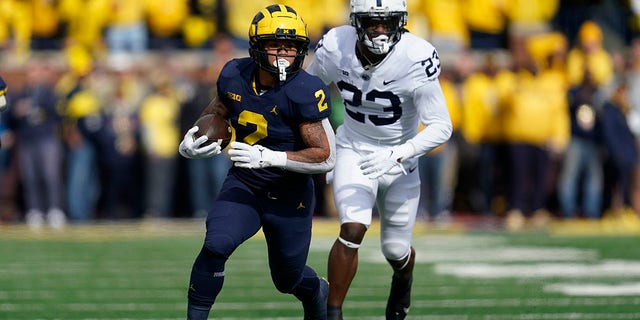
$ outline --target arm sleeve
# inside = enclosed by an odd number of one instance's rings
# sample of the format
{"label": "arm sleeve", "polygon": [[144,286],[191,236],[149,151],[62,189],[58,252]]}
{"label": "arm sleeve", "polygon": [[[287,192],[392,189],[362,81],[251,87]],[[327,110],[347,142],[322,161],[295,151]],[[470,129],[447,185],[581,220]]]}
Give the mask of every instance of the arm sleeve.
{"label": "arm sleeve", "polygon": [[421,123],[425,125],[425,129],[421,131],[415,136],[402,145],[397,147],[402,159],[406,159],[423,155],[427,153],[436,147],[446,142],[450,137],[452,133],[452,124],[441,87],[438,80],[432,80],[414,90],[414,102],[419,113]]}
{"label": "arm sleeve", "polygon": [[335,156],[336,152],[335,147],[335,136],[331,125],[330,124],[329,120],[326,118],[322,120],[322,124],[326,134],[328,141],[330,149],[330,153],[328,158],[321,162],[315,163],[310,163],[304,162],[294,161],[287,159],[286,162],[285,169],[296,172],[300,173],[311,174],[323,173],[332,170],[335,163]]}

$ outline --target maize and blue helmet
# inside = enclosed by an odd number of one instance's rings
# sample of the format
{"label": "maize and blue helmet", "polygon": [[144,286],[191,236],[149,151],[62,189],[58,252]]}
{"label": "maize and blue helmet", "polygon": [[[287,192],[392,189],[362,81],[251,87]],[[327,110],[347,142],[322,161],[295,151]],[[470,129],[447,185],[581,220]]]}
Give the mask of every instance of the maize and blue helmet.
{"label": "maize and blue helmet", "polygon": [[[251,24],[249,31],[249,36],[250,46],[249,51],[250,55],[259,66],[269,72],[280,76],[281,82],[286,75],[299,71],[302,67],[304,59],[308,52],[308,48],[310,41],[305,23],[295,10],[288,6],[279,4],[274,4],[263,9],[255,15]],[[274,64],[270,64],[268,58],[268,54],[265,49],[264,42],[272,40],[289,40],[295,43],[297,50],[293,64],[278,68],[278,58]]]}

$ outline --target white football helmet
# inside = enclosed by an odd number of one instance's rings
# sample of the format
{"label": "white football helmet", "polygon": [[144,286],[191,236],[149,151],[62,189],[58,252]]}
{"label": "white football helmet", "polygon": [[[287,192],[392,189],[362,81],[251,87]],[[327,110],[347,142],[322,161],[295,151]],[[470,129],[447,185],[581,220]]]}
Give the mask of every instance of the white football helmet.
{"label": "white football helmet", "polygon": [[[350,20],[351,25],[355,27],[357,31],[359,41],[374,54],[387,54],[395,44],[400,40],[401,34],[405,31],[404,27],[407,23],[408,14],[407,11],[406,0],[351,0],[350,5],[351,9]],[[387,28],[389,32],[367,32],[367,27],[378,24],[384,24]]]}

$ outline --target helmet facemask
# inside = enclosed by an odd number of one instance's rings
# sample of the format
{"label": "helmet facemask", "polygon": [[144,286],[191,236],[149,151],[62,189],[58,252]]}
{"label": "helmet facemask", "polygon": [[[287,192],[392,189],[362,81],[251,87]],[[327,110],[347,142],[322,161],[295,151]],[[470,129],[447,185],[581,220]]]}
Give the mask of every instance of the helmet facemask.
{"label": "helmet facemask", "polygon": [[[287,51],[287,53],[279,54],[280,50],[275,51],[279,53],[268,53],[264,46],[270,41],[277,40],[285,40],[282,38],[268,38],[266,37],[250,43],[250,55],[259,66],[261,68],[273,74],[277,75],[280,81],[286,81],[287,75],[295,73],[301,69],[305,58],[308,52],[308,47],[309,41],[292,40],[295,44],[296,50],[294,55],[295,57],[293,63],[291,63],[284,57],[292,57],[291,51]],[[273,64],[269,63],[269,56],[275,56],[276,58]]]}

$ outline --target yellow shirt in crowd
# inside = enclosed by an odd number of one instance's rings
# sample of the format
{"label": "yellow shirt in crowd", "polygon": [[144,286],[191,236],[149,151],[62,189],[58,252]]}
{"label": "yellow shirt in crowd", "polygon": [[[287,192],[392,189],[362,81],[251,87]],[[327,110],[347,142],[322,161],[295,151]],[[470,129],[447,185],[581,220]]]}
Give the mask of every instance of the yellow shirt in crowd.
{"label": "yellow shirt in crowd", "polygon": [[468,27],[473,30],[487,33],[498,34],[504,31],[507,25],[507,21],[504,11],[505,3],[509,0],[463,0],[462,11]]}
{"label": "yellow shirt in crowd", "polygon": [[147,0],[148,28],[155,35],[164,37],[173,36],[180,33],[184,23],[189,14],[188,0]]}
{"label": "yellow shirt in crowd", "polygon": [[177,150],[180,139],[179,129],[177,125],[180,107],[178,100],[166,95],[155,94],[146,98],[141,106],[140,113],[140,118],[143,131],[143,141],[149,153],[163,157],[172,157],[176,155]]}
{"label": "yellow shirt in crowd", "polygon": [[559,5],[559,0],[509,0],[505,2],[505,13],[509,21],[514,32],[518,33],[521,32],[527,33],[541,31],[549,31],[547,29],[551,20],[557,12]]}
{"label": "yellow shirt in crowd", "polygon": [[541,147],[552,147],[558,149],[564,148],[568,142],[570,131],[567,100],[566,95],[567,90],[564,75],[558,72],[544,71],[537,75],[533,75],[527,71],[521,71],[513,75],[513,86],[510,90],[508,102],[505,107],[504,118],[505,140],[510,143],[522,143],[535,145]]}

